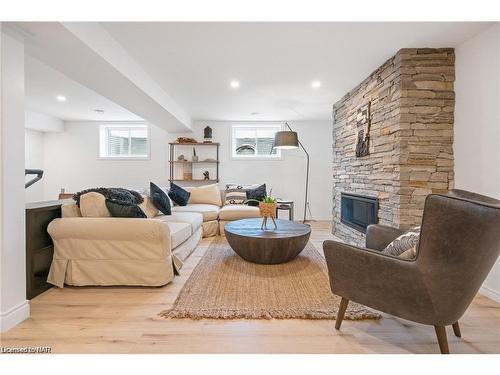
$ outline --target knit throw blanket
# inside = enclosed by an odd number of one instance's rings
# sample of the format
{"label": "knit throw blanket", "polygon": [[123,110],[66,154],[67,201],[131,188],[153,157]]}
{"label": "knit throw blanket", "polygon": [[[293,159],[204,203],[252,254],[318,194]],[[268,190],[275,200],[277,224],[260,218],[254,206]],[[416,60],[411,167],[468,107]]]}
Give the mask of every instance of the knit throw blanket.
{"label": "knit throw blanket", "polygon": [[73,198],[78,206],[80,205],[80,197],[84,194],[91,192],[96,192],[104,195],[106,199],[131,203],[134,204],[141,204],[144,200],[141,194],[135,191],[122,188],[105,188],[101,187],[99,188],[94,188],[83,190],[73,195],[72,199]]}

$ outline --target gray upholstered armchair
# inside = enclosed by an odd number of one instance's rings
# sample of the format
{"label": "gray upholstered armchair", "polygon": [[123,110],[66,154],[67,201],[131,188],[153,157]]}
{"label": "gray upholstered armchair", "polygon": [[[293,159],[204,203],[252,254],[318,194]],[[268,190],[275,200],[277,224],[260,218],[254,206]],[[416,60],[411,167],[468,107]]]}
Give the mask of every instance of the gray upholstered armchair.
{"label": "gray upholstered armchair", "polygon": [[434,326],[442,354],[449,352],[445,326],[452,325],[456,336],[460,337],[459,320],[473,299],[500,254],[500,200],[460,190],[453,190],[447,195],[429,195],[426,199],[417,256],[413,261],[382,254],[379,252],[402,232],[396,229],[380,225],[369,225],[367,232],[365,249],[333,241],[324,241],[323,246],[329,273],[332,293],[343,297],[335,327],[339,329],[350,300],[399,317],[420,323]]}

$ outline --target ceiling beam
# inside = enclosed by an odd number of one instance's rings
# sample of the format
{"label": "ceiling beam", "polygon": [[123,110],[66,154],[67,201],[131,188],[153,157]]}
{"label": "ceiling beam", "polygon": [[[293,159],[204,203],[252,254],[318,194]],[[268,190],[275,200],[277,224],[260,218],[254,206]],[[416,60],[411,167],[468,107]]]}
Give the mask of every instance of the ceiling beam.
{"label": "ceiling beam", "polygon": [[21,22],[16,25],[25,31],[26,52],[81,84],[114,102],[147,121],[170,132],[185,132],[191,130],[191,118],[175,101],[172,97],[149,77],[120,44],[113,39],[98,23],[39,23]]}

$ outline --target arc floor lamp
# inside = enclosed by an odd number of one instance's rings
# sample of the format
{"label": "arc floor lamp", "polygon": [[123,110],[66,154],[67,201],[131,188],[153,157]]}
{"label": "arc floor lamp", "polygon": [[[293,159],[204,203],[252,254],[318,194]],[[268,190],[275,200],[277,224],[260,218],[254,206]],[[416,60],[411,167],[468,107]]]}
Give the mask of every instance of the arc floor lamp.
{"label": "arc floor lamp", "polygon": [[299,140],[297,132],[293,131],[293,130],[287,122],[285,124],[289,130],[281,131],[275,133],[274,148],[286,150],[287,149],[295,149],[301,147],[305,153],[307,158],[307,165],[306,174],[305,191],[304,214],[303,222],[306,222],[306,217],[307,211],[309,207],[308,196],[309,172],[309,155],[303,145]]}

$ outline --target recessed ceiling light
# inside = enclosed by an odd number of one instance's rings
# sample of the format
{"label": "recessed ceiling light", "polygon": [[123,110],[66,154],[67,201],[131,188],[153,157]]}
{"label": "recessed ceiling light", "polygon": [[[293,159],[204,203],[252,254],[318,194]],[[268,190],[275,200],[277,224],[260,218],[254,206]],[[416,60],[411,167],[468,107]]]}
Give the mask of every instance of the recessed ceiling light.
{"label": "recessed ceiling light", "polygon": [[319,88],[321,86],[321,82],[317,80],[313,81],[311,84],[312,88]]}
{"label": "recessed ceiling light", "polygon": [[234,80],[230,82],[230,86],[233,88],[238,88],[240,86],[240,82],[235,80]]}
{"label": "recessed ceiling light", "polygon": [[100,109],[95,109],[94,112],[98,114],[104,114],[104,110]]}
{"label": "recessed ceiling light", "polygon": [[56,98],[57,101],[62,102],[66,102],[67,100],[67,98],[65,96],[61,95],[57,95]]}

